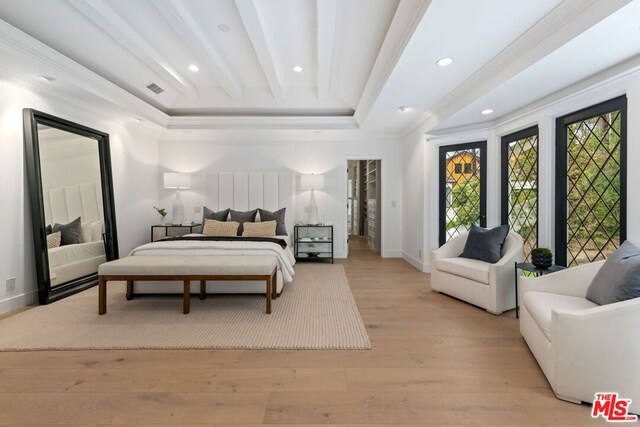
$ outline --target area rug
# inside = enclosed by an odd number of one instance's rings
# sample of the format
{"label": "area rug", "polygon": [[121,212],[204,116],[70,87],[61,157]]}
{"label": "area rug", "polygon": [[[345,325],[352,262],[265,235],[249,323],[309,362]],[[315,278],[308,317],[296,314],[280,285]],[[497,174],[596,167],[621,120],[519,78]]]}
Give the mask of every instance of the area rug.
{"label": "area rug", "polygon": [[287,285],[280,297],[272,302],[272,315],[265,314],[265,295],[212,295],[202,302],[195,294],[191,299],[191,314],[182,314],[182,296],[158,297],[147,296],[126,301],[124,283],[110,283],[108,290],[108,314],[101,316],[97,315],[98,297],[96,287],[49,305],[35,307],[0,321],[0,351],[119,349],[370,349],[370,342],[342,266],[338,265],[313,265],[298,263],[295,268],[296,274],[293,282]]}

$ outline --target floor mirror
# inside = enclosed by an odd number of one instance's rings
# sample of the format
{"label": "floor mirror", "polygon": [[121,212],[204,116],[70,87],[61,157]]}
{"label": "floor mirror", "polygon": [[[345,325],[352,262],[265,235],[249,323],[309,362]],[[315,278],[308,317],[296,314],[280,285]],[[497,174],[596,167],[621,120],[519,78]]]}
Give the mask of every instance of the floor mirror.
{"label": "floor mirror", "polygon": [[48,304],[93,286],[97,283],[98,266],[104,262],[118,258],[117,238],[109,142],[109,134],[31,109],[24,109],[23,114],[24,124],[25,164],[27,175],[27,188],[31,209],[39,303]]}

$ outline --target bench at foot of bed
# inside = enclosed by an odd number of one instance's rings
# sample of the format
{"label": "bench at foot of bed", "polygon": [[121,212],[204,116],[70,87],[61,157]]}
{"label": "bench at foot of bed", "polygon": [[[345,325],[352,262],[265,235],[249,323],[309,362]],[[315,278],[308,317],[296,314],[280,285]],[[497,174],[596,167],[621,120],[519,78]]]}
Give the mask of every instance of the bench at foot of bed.
{"label": "bench at foot of bed", "polygon": [[107,283],[111,281],[127,281],[127,300],[132,299],[133,281],[183,281],[183,313],[187,315],[190,311],[190,281],[200,281],[200,298],[204,299],[206,295],[206,281],[265,281],[266,307],[266,313],[271,314],[271,300],[277,298],[276,282],[277,258],[269,256],[175,256],[133,256],[105,263],[99,266],[98,272],[99,298],[99,307],[98,311],[100,315],[106,314],[106,293]]}

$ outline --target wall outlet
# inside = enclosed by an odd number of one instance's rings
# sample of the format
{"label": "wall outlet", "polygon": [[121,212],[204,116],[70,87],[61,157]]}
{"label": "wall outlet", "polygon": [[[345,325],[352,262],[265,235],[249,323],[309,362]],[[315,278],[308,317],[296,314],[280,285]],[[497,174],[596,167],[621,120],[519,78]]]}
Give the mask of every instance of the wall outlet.
{"label": "wall outlet", "polygon": [[420,248],[418,251],[418,256],[421,260],[422,258],[422,251]]}
{"label": "wall outlet", "polygon": [[16,279],[14,278],[10,278],[6,280],[6,291],[7,293],[16,291]]}

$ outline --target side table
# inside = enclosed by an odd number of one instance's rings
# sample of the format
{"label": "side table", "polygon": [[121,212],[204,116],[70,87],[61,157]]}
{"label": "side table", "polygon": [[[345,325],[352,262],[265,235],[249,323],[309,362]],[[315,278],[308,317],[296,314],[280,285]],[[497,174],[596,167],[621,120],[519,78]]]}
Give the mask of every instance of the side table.
{"label": "side table", "polygon": [[518,276],[519,278],[518,269],[534,273],[538,277],[547,274],[563,270],[567,268],[563,266],[557,265],[553,265],[545,269],[538,268],[534,264],[526,262],[521,263],[515,263],[515,292],[516,314],[516,318],[519,318],[518,288]]}

